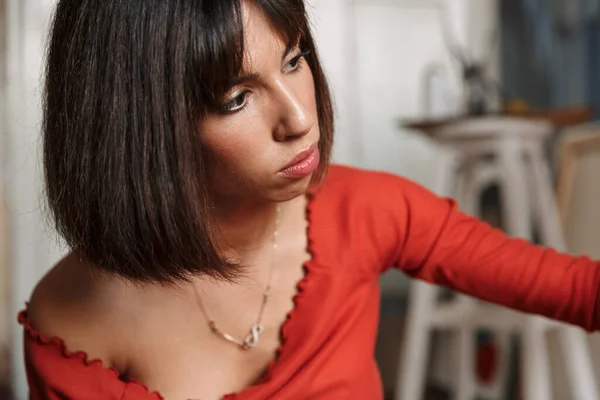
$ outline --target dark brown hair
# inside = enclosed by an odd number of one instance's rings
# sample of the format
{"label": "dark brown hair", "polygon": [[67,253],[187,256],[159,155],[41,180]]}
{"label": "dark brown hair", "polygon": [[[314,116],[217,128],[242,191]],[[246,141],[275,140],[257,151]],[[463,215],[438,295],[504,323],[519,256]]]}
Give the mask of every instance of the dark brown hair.
{"label": "dark brown hair", "polygon": [[[198,135],[198,121],[215,104],[241,70],[244,50],[240,0],[59,0],[55,13],[50,38],[45,85],[43,133],[44,167],[48,205],[57,230],[76,254],[104,270],[135,281],[175,282],[197,273],[228,279],[236,277],[236,265],[222,257],[215,247],[210,195],[207,189],[206,162]],[[322,165],[315,176],[318,181],[325,174],[331,151],[333,128],[333,115],[329,92],[310,31],[303,0],[254,0],[273,23],[289,38],[300,37],[300,47],[311,52],[308,62],[313,72],[321,134]]]}

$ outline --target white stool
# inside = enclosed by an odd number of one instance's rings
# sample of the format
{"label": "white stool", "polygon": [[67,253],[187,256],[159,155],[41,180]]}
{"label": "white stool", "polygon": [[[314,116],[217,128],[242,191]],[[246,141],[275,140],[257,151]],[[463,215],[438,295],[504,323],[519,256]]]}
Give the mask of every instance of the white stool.
{"label": "white stool", "polygon": [[[509,337],[514,334],[521,341],[522,371],[522,387],[525,400],[551,400],[552,394],[547,339],[548,330],[555,329],[559,335],[573,400],[599,400],[585,332],[580,329],[540,317],[521,313],[461,295],[446,303],[438,303],[439,287],[414,281],[411,291],[403,347],[401,352],[396,394],[396,400],[421,400],[423,396],[430,352],[431,334],[435,329],[450,332],[455,342],[455,357],[454,400],[472,400],[479,395],[491,400],[506,398],[505,387],[508,368]],[[537,228],[542,244],[564,252],[566,248],[554,199],[554,193],[549,166],[544,155],[545,140],[553,131],[552,126],[542,121],[499,117],[469,119],[444,126],[430,133],[432,137],[451,152],[440,157],[437,179],[434,190],[444,196],[455,196],[464,212],[479,216],[478,206],[481,192],[491,182],[499,183],[505,230],[511,236],[531,239],[533,228]],[[495,381],[484,386],[475,379],[475,332],[483,327],[495,334],[500,352],[498,371]]]}

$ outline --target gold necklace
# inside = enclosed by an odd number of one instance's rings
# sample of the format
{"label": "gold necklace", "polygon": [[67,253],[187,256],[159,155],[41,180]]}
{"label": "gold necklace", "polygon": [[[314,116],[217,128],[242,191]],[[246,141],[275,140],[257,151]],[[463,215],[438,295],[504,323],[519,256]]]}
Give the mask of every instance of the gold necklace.
{"label": "gold necklace", "polygon": [[211,331],[226,340],[238,346],[244,350],[248,350],[254,348],[259,344],[260,336],[264,331],[264,326],[262,323],[262,318],[266,304],[271,294],[271,284],[274,268],[275,251],[278,249],[277,238],[279,234],[279,230],[281,208],[278,204],[276,211],[275,227],[272,239],[272,248],[273,248],[271,264],[267,284],[262,296],[262,300],[256,322],[252,324],[248,334],[241,340],[221,330],[217,325],[214,319],[210,317],[194,285],[194,289],[199,305],[208,322]]}

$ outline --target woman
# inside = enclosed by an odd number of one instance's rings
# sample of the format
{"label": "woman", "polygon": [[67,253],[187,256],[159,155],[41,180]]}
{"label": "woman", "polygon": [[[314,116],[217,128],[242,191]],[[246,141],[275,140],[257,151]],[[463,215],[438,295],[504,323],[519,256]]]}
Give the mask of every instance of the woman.
{"label": "woman", "polygon": [[378,275],[394,265],[414,277],[441,284],[494,302],[574,323],[593,331],[599,326],[596,310],[600,266],[586,258],[574,258],[504,237],[501,233],[458,212],[453,201],[442,200],[409,181],[386,174],[328,165],[333,131],[329,94],[308,26],[303,0],[122,0],[118,1],[59,0],[49,50],[45,103],[44,152],[48,201],[57,229],[73,249],[38,285],[20,319],[25,328],[26,363],[32,399],[334,399],[382,399],[379,374],[373,357],[379,306]]}

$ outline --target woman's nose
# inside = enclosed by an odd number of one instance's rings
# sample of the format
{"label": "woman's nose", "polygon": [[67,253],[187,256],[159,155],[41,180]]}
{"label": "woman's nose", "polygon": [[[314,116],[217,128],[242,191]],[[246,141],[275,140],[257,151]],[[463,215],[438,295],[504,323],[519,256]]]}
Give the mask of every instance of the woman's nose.
{"label": "woman's nose", "polygon": [[315,116],[306,108],[302,102],[301,91],[306,89],[301,88],[297,88],[291,85],[287,85],[283,82],[277,83],[277,94],[276,98],[278,114],[279,116],[277,125],[274,130],[274,136],[276,140],[281,141],[301,137],[310,132],[315,122]]}

